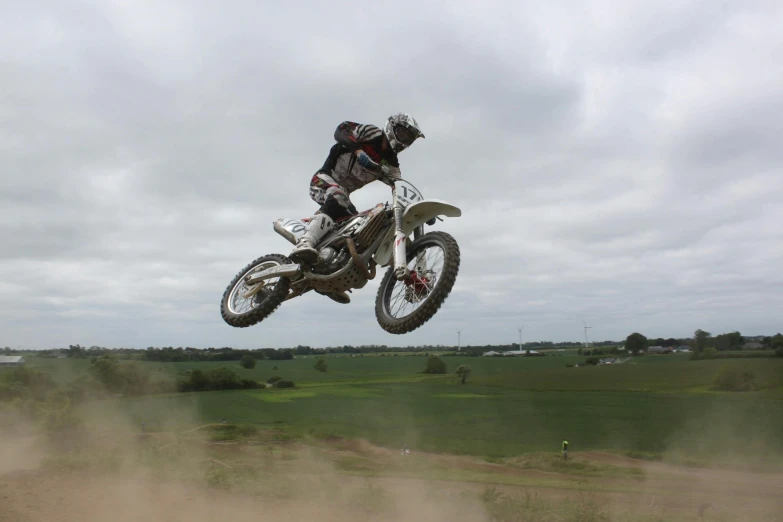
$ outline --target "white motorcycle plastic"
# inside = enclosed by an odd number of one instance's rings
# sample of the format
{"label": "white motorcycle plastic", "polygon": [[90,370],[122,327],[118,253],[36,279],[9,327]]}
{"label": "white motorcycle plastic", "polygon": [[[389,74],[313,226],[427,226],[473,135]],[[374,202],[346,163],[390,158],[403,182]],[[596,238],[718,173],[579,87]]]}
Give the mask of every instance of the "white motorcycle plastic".
{"label": "white motorcycle plastic", "polygon": [[[331,231],[318,243],[319,259],[312,265],[296,264],[284,255],[272,254],[261,257],[250,263],[236,275],[224,292],[221,303],[221,314],[226,323],[235,327],[247,327],[259,323],[271,314],[285,301],[299,296],[311,290],[324,294],[360,289],[376,276],[376,266],[387,267],[376,297],[376,318],[381,327],[389,333],[404,334],[419,328],[435,314],[451,291],[459,271],[460,251],[456,240],[448,233],[437,231],[424,234],[424,224],[432,225],[440,216],[459,217],[462,210],[444,201],[424,198],[409,181],[398,179],[391,184],[393,204],[380,204],[359,214],[337,221]],[[281,219],[274,222],[274,230],[295,245],[305,230],[307,220]]]}

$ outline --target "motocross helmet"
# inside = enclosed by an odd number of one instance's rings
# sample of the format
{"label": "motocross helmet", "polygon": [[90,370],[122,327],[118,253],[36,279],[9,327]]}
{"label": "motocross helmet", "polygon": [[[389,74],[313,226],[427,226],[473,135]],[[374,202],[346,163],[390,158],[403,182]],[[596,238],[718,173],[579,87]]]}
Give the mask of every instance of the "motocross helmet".
{"label": "motocross helmet", "polygon": [[402,113],[398,113],[389,117],[384,127],[383,131],[393,150],[398,153],[407,148],[418,138],[425,138],[416,120],[408,114]]}

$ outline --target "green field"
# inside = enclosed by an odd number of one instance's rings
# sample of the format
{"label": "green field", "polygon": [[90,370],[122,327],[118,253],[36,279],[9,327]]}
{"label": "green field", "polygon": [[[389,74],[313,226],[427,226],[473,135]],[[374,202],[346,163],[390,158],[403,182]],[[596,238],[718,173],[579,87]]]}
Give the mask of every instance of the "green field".
{"label": "green field", "polygon": [[[143,422],[152,430],[190,427],[215,422],[250,424],[278,431],[281,437],[334,436],[364,438],[381,446],[398,447],[405,444],[422,451],[468,454],[491,457],[511,456],[532,451],[557,451],[562,438],[569,439],[573,451],[602,450],[706,461],[726,460],[780,463],[783,453],[779,441],[783,439],[783,359],[688,361],[686,355],[640,357],[621,365],[565,367],[585,359],[574,355],[521,358],[444,357],[450,374],[435,376],[423,374],[424,356],[327,356],[328,371],[323,373],[313,370],[314,356],[285,361],[259,361],[254,370],[241,369],[237,363],[145,363],[163,378],[174,379],[178,373],[197,368],[206,370],[222,366],[233,368],[243,377],[264,381],[275,375],[295,381],[296,389],[181,393],[89,403],[86,408],[109,407],[138,426]],[[756,392],[732,393],[711,391],[711,383],[721,369],[731,365],[752,369],[764,389]],[[84,372],[89,361],[32,359],[30,366],[49,371],[62,379]],[[466,385],[460,385],[453,373],[459,364],[469,364],[474,370]]]}

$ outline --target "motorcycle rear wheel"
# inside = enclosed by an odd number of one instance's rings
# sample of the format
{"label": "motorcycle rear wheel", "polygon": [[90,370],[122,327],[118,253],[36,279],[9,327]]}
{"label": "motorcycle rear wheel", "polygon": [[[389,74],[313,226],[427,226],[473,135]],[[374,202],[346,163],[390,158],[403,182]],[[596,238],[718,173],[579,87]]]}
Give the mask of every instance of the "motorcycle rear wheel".
{"label": "motorcycle rear wheel", "polygon": [[[291,280],[282,276],[275,281],[270,279],[249,287],[244,282],[244,277],[250,273],[264,270],[273,267],[292,263],[287,257],[277,254],[270,254],[256,259],[241,270],[233,279],[226,289],[221,300],[221,315],[226,323],[233,327],[242,328],[257,324],[273,313],[288,296]],[[256,290],[259,285],[263,286],[250,298],[251,306],[249,310],[243,311],[237,302],[237,298],[245,298],[243,294]]]}

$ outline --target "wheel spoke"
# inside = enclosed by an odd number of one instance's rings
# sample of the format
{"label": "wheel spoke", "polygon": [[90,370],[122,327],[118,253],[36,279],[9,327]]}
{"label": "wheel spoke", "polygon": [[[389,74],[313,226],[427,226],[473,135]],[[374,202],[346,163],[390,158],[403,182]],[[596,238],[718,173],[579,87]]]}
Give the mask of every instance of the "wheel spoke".
{"label": "wheel spoke", "polygon": [[248,272],[240,279],[232,290],[228,300],[228,307],[231,312],[238,315],[247,313],[258,307],[268,294],[276,286],[280,279],[279,277],[263,281],[257,284],[262,286],[255,294],[249,297],[243,297],[257,285],[247,286],[245,280],[245,276],[255,273],[260,272],[269,268],[281,265],[277,262],[273,261],[266,261],[258,265]]}
{"label": "wheel spoke", "polygon": [[[432,253],[429,246],[414,255],[408,265],[408,269],[412,272],[416,271],[417,265],[422,254],[424,254],[424,262],[419,266],[421,270],[417,272],[418,281],[407,284],[403,281],[396,281],[388,297],[388,302],[387,310],[394,319],[401,319],[415,312],[431,295],[439,278],[439,271],[435,268],[439,263],[441,270],[444,265],[445,253],[440,245],[431,245],[438,251]],[[429,281],[422,281],[420,277],[427,277]],[[423,285],[423,290],[419,287]]]}

